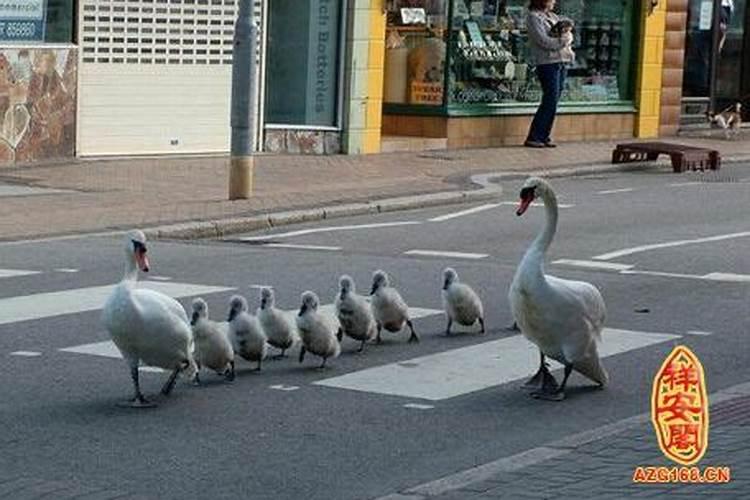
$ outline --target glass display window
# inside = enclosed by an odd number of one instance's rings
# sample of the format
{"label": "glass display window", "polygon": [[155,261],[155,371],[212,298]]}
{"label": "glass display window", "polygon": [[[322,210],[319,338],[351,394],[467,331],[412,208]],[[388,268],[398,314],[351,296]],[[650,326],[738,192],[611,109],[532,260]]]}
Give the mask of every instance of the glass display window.
{"label": "glass display window", "polygon": [[400,104],[422,106],[442,106],[444,102],[445,66],[447,48],[445,39],[448,27],[448,15],[449,0],[393,0],[386,2],[387,18],[384,82],[384,103],[389,104]]}
{"label": "glass display window", "polygon": [[[526,26],[528,0],[454,0],[451,4],[450,66],[448,104],[526,105],[538,102],[541,97],[541,89],[534,73],[534,66],[529,56],[529,44]],[[636,8],[634,0],[602,0],[595,2],[580,0],[559,0],[555,11],[573,21],[575,61],[568,64],[568,76],[562,98],[563,103],[617,103],[632,99],[631,65],[634,51],[632,34]]]}

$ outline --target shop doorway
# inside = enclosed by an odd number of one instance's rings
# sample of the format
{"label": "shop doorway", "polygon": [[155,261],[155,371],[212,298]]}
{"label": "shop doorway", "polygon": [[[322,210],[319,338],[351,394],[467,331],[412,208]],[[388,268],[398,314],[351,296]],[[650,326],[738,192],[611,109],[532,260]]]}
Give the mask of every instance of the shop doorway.
{"label": "shop doorway", "polygon": [[750,104],[750,63],[743,54],[747,54],[748,44],[748,14],[746,6],[747,0],[689,0],[685,44],[681,123],[682,127],[701,125],[707,126],[706,113],[710,111],[718,113],[738,102],[742,103],[747,114]]}

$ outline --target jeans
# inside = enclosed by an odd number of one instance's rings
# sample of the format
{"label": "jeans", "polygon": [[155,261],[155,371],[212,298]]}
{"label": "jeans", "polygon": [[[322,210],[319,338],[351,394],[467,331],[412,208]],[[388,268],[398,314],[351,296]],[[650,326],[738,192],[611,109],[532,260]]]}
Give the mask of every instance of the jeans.
{"label": "jeans", "polygon": [[540,82],[543,94],[541,102],[532,121],[528,135],[527,140],[543,143],[549,142],[558,104],[564,85],[566,70],[564,63],[551,63],[536,66],[536,72]]}

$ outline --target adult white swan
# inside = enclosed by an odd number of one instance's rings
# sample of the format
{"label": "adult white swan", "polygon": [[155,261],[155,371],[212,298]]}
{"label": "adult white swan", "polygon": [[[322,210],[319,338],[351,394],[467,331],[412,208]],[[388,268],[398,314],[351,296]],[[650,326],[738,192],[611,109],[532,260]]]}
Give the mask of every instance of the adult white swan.
{"label": "adult white swan", "polygon": [[[557,227],[558,209],[556,197],[550,185],[540,178],[532,177],[525,182],[520,194],[520,203],[516,213],[520,217],[537,197],[542,199],[546,210],[545,226],[535,239],[525,254],[517,270],[509,291],[509,299],[513,314],[523,334],[539,347],[541,360],[538,372],[525,385],[534,389],[532,395],[538,398],[558,401],[563,399],[566,382],[574,369],[602,386],[608,382],[608,375],[600,361],[597,349],[606,315],[605,304],[599,290],[589,283],[559,279],[544,273],[544,262],[545,254],[553,239]],[[563,364],[565,368],[564,378],[559,388],[545,361],[545,355]]]}
{"label": "adult white swan", "polygon": [[146,399],[140,391],[138,366],[139,362],[173,371],[161,391],[167,396],[173,388],[178,374],[185,369],[190,377],[194,376],[196,367],[192,354],[192,335],[187,315],[181,304],[170,297],[155,291],[136,287],[139,269],[145,272],[149,270],[145,234],[136,230],[128,233],[125,238],[125,275],[110,295],[105,305],[102,316],[104,325],[129,366],[134,387],[134,398],[128,403],[134,407],[149,407],[155,405]]}

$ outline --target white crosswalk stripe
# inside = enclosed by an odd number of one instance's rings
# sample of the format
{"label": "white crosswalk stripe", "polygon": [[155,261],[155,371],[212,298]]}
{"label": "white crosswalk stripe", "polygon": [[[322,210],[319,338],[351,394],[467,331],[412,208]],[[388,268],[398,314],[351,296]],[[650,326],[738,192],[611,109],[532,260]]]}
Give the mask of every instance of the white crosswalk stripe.
{"label": "white crosswalk stripe", "polygon": [[0,278],[7,278],[24,276],[31,275],[40,274],[40,271],[23,270],[15,269],[0,269]]}
{"label": "white crosswalk stripe", "polygon": [[[329,387],[436,401],[452,398],[527,377],[538,367],[538,353],[535,347],[520,334],[510,337],[381,366],[358,371],[314,382],[315,384]],[[622,330],[608,328],[603,331],[600,356],[605,357],[680,338],[680,335]],[[559,364],[552,362],[553,368],[560,368]]]}
{"label": "white crosswalk stripe", "polygon": [[[55,292],[33,294],[0,299],[0,325],[61,315],[72,314],[101,309],[112,290],[114,285],[106,285],[73,289]],[[141,281],[139,286],[164,293],[175,298],[215,293],[233,290],[234,288],[190,284],[185,283]]]}

